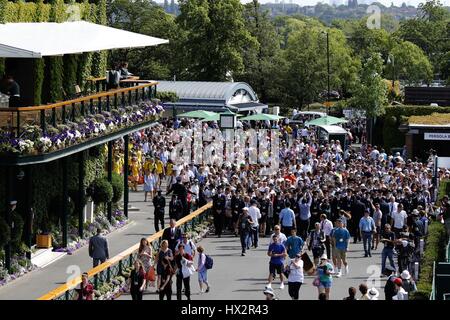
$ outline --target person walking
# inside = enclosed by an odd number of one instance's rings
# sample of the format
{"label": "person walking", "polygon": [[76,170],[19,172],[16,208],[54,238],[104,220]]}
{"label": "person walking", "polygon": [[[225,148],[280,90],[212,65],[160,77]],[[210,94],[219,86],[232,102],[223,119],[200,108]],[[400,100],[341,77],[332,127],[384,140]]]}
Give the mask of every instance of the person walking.
{"label": "person walking", "polygon": [[365,254],[364,257],[371,257],[371,256],[372,234],[376,232],[375,222],[374,221],[372,217],[370,217],[370,213],[369,209],[365,209],[364,215],[360,220],[359,225],[359,229],[361,237],[363,240],[363,245]]}
{"label": "person walking", "polygon": [[175,248],[175,253],[179,252],[178,251],[179,245],[182,244],[184,245],[184,249],[185,253],[189,254],[192,258],[193,260],[195,257],[197,248],[195,244],[190,238],[190,237],[186,232],[182,232],[182,234],[181,238],[178,242]]}
{"label": "person walking", "polygon": [[131,271],[129,280],[130,284],[130,293],[133,301],[134,300],[142,300],[143,294],[144,289],[146,286],[145,272],[142,263],[138,260],[137,259],[134,263],[134,269]]}
{"label": "person walking", "polygon": [[296,228],[296,222],[295,215],[294,211],[290,208],[290,204],[291,203],[287,202],[284,207],[281,211],[279,215],[279,220],[283,234],[290,234],[290,232],[292,228]]}
{"label": "person walking", "polygon": [[184,244],[180,243],[178,247],[178,251],[175,257],[175,261],[177,268],[176,276],[176,280],[177,300],[182,300],[182,289],[184,285],[184,292],[187,300],[190,300],[190,277],[195,269],[193,269],[193,261],[192,256],[186,253]]}
{"label": "person walking", "polygon": [[382,222],[383,218],[383,214],[379,203],[375,203],[374,208],[373,219],[375,223],[375,225],[376,231],[373,237],[372,246],[372,250],[377,250],[380,241],[381,233]]}
{"label": "person walking", "polygon": [[328,219],[326,214],[321,214],[320,217],[320,228],[323,232],[325,237],[325,241],[324,243],[326,250],[327,256],[331,258],[331,244],[330,235],[333,228],[333,223]]}
{"label": "person walking", "polygon": [[169,226],[168,228],[164,229],[162,237],[162,240],[166,240],[168,242],[168,246],[172,253],[175,253],[175,249],[178,242],[181,238],[181,229],[178,227],[176,227],[176,223],[175,219],[170,219]]}
{"label": "person walking", "polygon": [[346,259],[346,255],[350,239],[350,234],[348,230],[343,227],[341,220],[337,220],[337,229],[334,230],[332,240],[335,247],[337,263],[336,264],[337,268],[337,272],[336,277],[340,277],[342,274],[342,264],[345,268],[345,274],[349,274],[349,267]]}
{"label": "person walking", "polygon": [[173,194],[171,200],[169,204],[169,215],[170,219],[178,220],[182,217],[183,213],[183,205],[181,201],[182,200],[179,200],[177,195]]}
{"label": "person walking", "polygon": [[292,258],[288,266],[289,273],[288,278],[288,289],[290,297],[294,300],[299,300],[299,291],[304,281],[303,262],[301,258],[301,253],[297,253],[293,259]]}
{"label": "person walking", "polygon": [[254,248],[258,248],[259,228],[259,222],[258,222],[261,217],[261,214],[259,209],[257,206],[257,201],[253,200],[250,207],[248,211],[248,213],[251,218],[252,222],[253,222],[251,228],[251,235]]}
{"label": "person walking", "polygon": [[403,287],[403,282],[401,278],[395,278],[393,281],[393,282],[395,286],[395,290],[396,294],[392,297],[392,300],[408,300],[408,294]]}
{"label": "person walking", "polygon": [[272,238],[273,235],[276,235],[278,238],[280,243],[286,246],[287,239],[288,239],[285,234],[281,232],[281,227],[278,225],[277,224],[274,228],[274,232],[270,238],[271,239],[269,244],[273,243]]}
{"label": "person walking", "polygon": [[402,286],[404,290],[408,293],[408,295],[412,292],[413,292],[417,291],[417,287],[415,282],[412,278],[408,270],[403,270],[401,274],[401,277],[403,284]]}
{"label": "person walking", "polygon": [[299,219],[298,224],[299,234],[305,241],[309,231],[309,226],[311,215],[311,211],[312,197],[311,193],[307,192],[309,193],[304,193],[299,203]]}
{"label": "person walking", "polygon": [[408,216],[405,210],[403,210],[403,204],[399,203],[397,212],[394,213],[392,218],[393,222],[392,224],[393,226],[393,230],[397,238],[399,237],[401,232],[403,231],[403,227],[407,224],[407,220]]}
{"label": "person walking", "polygon": [[97,234],[89,239],[89,255],[93,260],[93,266],[94,268],[100,264],[100,263],[104,263],[108,258],[109,260],[109,255],[107,239],[106,238],[102,236],[102,229],[98,228],[97,230]]}
{"label": "person walking", "polygon": [[173,252],[169,247],[168,242],[167,240],[163,240],[160,245],[160,249],[158,253],[155,258],[155,262],[157,274],[157,287],[159,288],[162,282],[162,274],[163,276],[165,266],[164,263],[168,261],[171,265],[172,264],[173,258]]}
{"label": "person walking", "polygon": [[318,265],[320,257],[322,256],[325,250],[324,241],[325,243],[325,238],[324,233],[320,228],[320,223],[316,222],[314,226],[315,228],[311,231],[309,235],[308,250],[312,251],[315,266],[316,265]]}
{"label": "person walking", "polygon": [[166,299],[170,301],[172,297],[172,278],[174,274],[175,271],[174,271],[170,260],[164,257],[161,261],[161,268],[160,281],[158,285],[159,299],[160,300],[164,300],[164,296]]}
{"label": "person walking", "polygon": [[160,231],[159,224],[161,227],[161,229],[164,229],[164,216],[166,204],[166,200],[164,196],[162,195],[162,191],[158,189],[157,194],[153,199],[154,211],[154,223],[155,231],[158,232]]}
{"label": "person walking", "polygon": [[268,288],[271,288],[272,281],[276,279],[276,273],[280,274],[280,289],[284,289],[284,276],[283,271],[284,261],[287,254],[285,246],[279,242],[278,236],[274,235],[272,237],[273,243],[269,245],[267,253],[270,258],[269,267]]}
{"label": "person walking", "polygon": [[238,227],[241,244],[242,249],[241,256],[245,256],[246,252],[246,249],[249,249],[248,241],[251,234],[251,227],[253,223],[252,219],[251,218],[248,214],[248,208],[244,207],[238,221]]}
{"label": "person walking", "polygon": [[390,224],[386,224],[384,228],[384,231],[382,232],[380,241],[384,244],[384,247],[381,254],[382,263],[381,264],[381,270],[382,274],[386,274],[386,260],[388,257],[390,265],[390,266],[393,271],[397,270],[396,269],[394,259],[395,236],[394,232],[391,231],[391,226]]}
{"label": "person walking", "polygon": [[82,279],[80,284],[80,288],[76,289],[77,295],[76,300],[93,300],[94,287],[89,281],[89,277],[87,272],[82,273]]}
{"label": "person walking", "polygon": [[150,198],[152,199],[154,196],[154,192],[156,184],[155,170],[151,171],[146,171],[145,175],[144,176],[144,202],[147,202],[147,194],[150,193]]}
{"label": "person walking", "polygon": [[224,221],[225,217],[226,209],[227,198],[221,186],[220,185],[217,189],[217,193],[213,196],[213,201],[212,210],[214,219],[214,223],[215,233],[218,237],[219,238],[221,237],[224,225]]}
{"label": "person walking", "polygon": [[145,274],[146,283],[145,287],[147,288],[150,281],[155,281],[150,279],[153,262],[152,248],[150,247],[148,242],[146,238],[142,238],[140,242],[140,245],[138,251],[138,258],[142,264],[143,269]]}
{"label": "person walking", "polygon": [[[288,255],[290,259],[294,259],[300,254],[301,256],[301,253],[304,243],[303,239],[297,235],[297,231],[294,227],[291,231],[291,234],[287,240],[285,244]],[[278,227],[280,226],[275,226]]]}
{"label": "person walking", "polygon": [[323,254],[320,260],[320,264],[317,268],[317,280],[315,280],[315,284],[318,288],[318,293],[320,297],[321,294],[325,294],[326,298],[326,300],[329,300],[330,293],[332,285],[332,279],[333,267],[328,261],[328,257],[324,254]]}
{"label": "person walking", "polygon": [[388,278],[384,287],[385,300],[389,301],[393,301],[393,297],[396,293],[396,287],[395,289],[394,279],[396,279],[395,273],[395,269],[388,265],[385,269],[385,273],[388,277]]}
{"label": "person walking", "polygon": [[[205,265],[206,261],[206,253],[205,255],[203,246],[199,245],[197,248],[198,256],[198,262],[196,271],[198,272],[198,279],[200,290],[200,294],[204,293],[204,292],[208,293],[210,290],[210,288],[207,277],[207,270]],[[203,290],[204,285],[206,286],[205,291]]]}

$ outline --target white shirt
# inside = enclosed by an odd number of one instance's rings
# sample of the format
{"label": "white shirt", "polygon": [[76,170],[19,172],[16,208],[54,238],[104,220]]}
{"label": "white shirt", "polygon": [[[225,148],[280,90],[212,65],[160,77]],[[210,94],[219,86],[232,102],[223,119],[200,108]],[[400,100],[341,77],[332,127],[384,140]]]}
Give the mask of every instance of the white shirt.
{"label": "white shirt", "polygon": [[333,225],[331,221],[327,219],[321,222],[321,230],[323,230],[325,236],[330,236],[330,234],[333,228]]}
{"label": "white shirt", "polygon": [[[279,242],[280,243],[284,245],[287,240],[287,238],[285,234],[281,232],[276,236],[278,236]],[[273,243],[273,236],[277,234],[275,233],[273,233],[270,239],[271,239],[269,245]]]}
{"label": "white shirt", "polygon": [[293,259],[289,265],[290,269],[290,272],[288,278],[288,282],[299,282],[303,283],[304,281],[303,266],[303,262],[300,258],[297,264],[298,266],[299,264],[300,268],[297,268],[294,266]]}
{"label": "white shirt", "polygon": [[250,206],[248,213],[251,218],[251,219],[253,222],[252,226],[255,227],[259,226],[258,219],[262,218],[261,217],[260,209],[255,206]]}
{"label": "white shirt", "polygon": [[178,250],[180,243],[182,243],[186,246],[184,248],[186,253],[187,253],[193,257],[196,251],[196,247],[193,241],[189,239],[186,244],[182,240],[177,243],[175,250],[178,251]]}
{"label": "white shirt", "polygon": [[389,202],[389,211],[392,217],[396,212],[397,214],[398,208],[397,210],[398,204],[397,202]]}
{"label": "white shirt", "polygon": [[408,300],[408,294],[401,286],[400,288],[395,296],[392,297],[393,300]]}
{"label": "white shirt", "polygon": [[394,223],[394,228],[401,229],[402,229],[405,223],[405,219],[407,218],[407,215],[405,211],[403,210],[399,212],[397,212],[393,215]]}

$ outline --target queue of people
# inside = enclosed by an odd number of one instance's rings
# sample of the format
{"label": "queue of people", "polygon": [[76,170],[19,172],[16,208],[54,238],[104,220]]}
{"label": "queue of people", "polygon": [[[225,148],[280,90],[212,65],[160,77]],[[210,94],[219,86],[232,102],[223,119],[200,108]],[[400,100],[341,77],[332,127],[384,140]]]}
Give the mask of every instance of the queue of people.
{"label": "queue of people", "polygon": [[[302,273],[306,267],[296,259],[306,252],[312,255],[317,275],[315,283],[322,299],[329,299],[334,276],[338,278],[351,273],[346,255],[351,241],[361,243],[366,258],[382,244],[382,274],[388,276],[391,268],[396,276],[405,272],[414,273],[412,266],[418,250],[421,237],[425,235],[430,219],[441,219],[447,209],[436,210],[431,164],[405,159],[398,153],[389,156],[383,149],[366,144],[358,151],[350,147],[344,150],[339,141],[331,141],[324,145],[318,143],[311,129],[304,128],[305,132],[295,135],[281,123],[272,126],[280,129],[277,134],[280,140],[279,167],[274,173],[269,170],[270,164],[232,163],[225,161],[220,165],[213,161],[209,164],[176,163],[169,158],[180,138],[177,128],[192,130],[200,122],[177,119],[173,121],[165,120],[151,129],[136,133],[130,138],[130,148],[132,155],[131,172],[134,179],[131,188],[137,190],[135,183],[140,180],[144,171],[145,194],[149,193],[155,205],[155,228],[159,221],[163,229],[165,203],[162,199],[161,181],[166,180],[166,194],[173,194],[170,204],[170,218],[174,221],[186,216],[193,209],[212,201],[215,234],[220,238],[224,233],[240,237],[242,257],[251,247],[258,248],[260,237],[270,237],[271,241],[268,252],[270,259],[268,284],[266,291],[270,291],[275,275],[279,275],[282,289],[287,279],[292,299],[297,299],[303,278]],[[189,298],[190,288],[184,277],[195,269],[185,244],[181,252],[174,247],[174,234],[171,233],[157,256],[158,291],[167,296],[172,277],[176,274],[177,288],[184,286],[185,295]],[[233,153],[249,155],[251,151],[249,146],[236,144]],[[200,288],[209,288],[205,274],[198,273]],[[216,123],[201,122],[201,131],[217,127]],[[437,170],[441,178],[450,177],[450,171]],[[202,270],[202,257],[196,271]],[[370,296],[370,288],[363,296]],[[244,124],[244,130],[251,127]]]}

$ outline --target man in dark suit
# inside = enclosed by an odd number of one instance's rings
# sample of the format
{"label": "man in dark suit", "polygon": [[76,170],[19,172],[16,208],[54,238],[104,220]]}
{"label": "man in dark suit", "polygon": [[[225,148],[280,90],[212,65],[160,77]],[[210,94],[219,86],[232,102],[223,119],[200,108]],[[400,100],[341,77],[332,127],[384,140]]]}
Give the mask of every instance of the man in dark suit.
{"label": "man in dark suit", "polygon": [[166,202],[165,198],[162,194],[162,190],[158,190],[157,195],[153,198],[154,212],[154,222],[155,230],[157,233],[160,229],[159,228],[159,224],[161,225],[161,229],[164,229],[164,212],[166,204]]}
{"label": "man in dark suit", "polygon": [[181,229],[178,227],[176,227],[176,220],[171,218],[170,222],[170,226],[164,230],[162,237],[162,240],[167,240],[169,248],[171,249],[173,254],[175,254],[175,249],[176,245],[181,238],[182,236]]}
{"label": "man in dark suit", "polygon": [[89,256],[94,259],[93,260],[93,266],[94,268],[101,263],[104,263],[109,257],[108,246],[106,238],[101,235],[102,230],[99,227],[97,230],[97,234],[89,239]]}

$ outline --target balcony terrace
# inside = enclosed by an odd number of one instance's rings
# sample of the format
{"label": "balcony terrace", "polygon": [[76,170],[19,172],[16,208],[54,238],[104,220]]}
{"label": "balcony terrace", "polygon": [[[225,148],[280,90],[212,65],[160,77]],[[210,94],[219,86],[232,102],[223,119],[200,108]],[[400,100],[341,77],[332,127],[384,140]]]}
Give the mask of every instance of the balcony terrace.
{"label": "balcony terrace", "polygon": [[157,82],[144,80],[125,80],[123,84],[129,85],[129,87],[102,92],[47,105],[15,108],[0,108],[0,165],[23,165],[49,162],[87,149],[94,146],[114,140],[134,131],[147,127],[158,118],[163,109],[160,105],[154,103],[150,100],[155,96]]}

